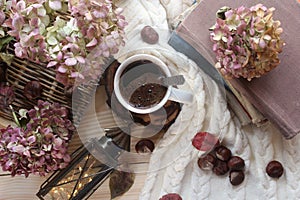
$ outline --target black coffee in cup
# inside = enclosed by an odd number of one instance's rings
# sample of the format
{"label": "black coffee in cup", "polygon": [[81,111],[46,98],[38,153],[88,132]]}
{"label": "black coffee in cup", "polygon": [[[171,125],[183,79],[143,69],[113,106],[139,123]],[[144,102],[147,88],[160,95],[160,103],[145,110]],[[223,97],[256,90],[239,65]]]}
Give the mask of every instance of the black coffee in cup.
{"label": "black coffee in cup", "polygon": [[141,61],[136,61],[128,65],[122,74],[120,78],[120,90],[122,95],[127,102],[132,106],[138,108],[145,109],[150,108],[158,104],[164,97],[168,89],[168,88],[160,83],[160,79],[166,76],[159,66],[147,60],[139,60]]}

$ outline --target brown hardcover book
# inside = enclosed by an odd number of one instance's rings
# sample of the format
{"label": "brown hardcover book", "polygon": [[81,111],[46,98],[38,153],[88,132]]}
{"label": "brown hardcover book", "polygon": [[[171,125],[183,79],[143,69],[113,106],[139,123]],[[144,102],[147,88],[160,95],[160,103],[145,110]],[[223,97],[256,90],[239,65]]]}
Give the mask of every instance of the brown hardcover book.
{"label": "brown hardcover book", "polygon": [[281,26],[284,31],[281,36],[284,40],[286,44],[280,56],[281,62],[279,66],[267,74],[259,78],[255,78],[250,82],[244,79],[233,79],[229,81],[232,86],[243,95],[267,118],[279,127],[284,137],[288,139],[292,138],[300,132],[300,57],[300,34],[299,30],[300,24],[300,5],[297,0],[288,0],[284,2],[280,0],[268,0],[260,1],[254,0],[250,1],[246,0],[202,0],[198,5],[184,20],[176,29],[176,34],[192,46],[212,64],[214,65],[215,61],[215,55],[212,49],[212,43],[209,37],[209,28],[215,23],[217,10],[225,5],[234,8],[241,6],[250,7],[259,3],[263,3],[266,7],[273,7],[276,9],[274,13],[274,20],[281,20]]}

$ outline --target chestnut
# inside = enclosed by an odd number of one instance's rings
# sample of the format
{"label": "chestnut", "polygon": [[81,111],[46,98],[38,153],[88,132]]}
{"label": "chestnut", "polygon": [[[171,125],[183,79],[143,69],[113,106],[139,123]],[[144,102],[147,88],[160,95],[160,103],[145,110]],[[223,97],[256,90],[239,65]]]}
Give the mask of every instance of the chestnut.
{"label": "chestnut", "polygon": [[229,176],[230,182],[231,184],[235,186],[240,184],[244,181],[245,177],[244,172],[240,170],[235,170],[237,171],[231,171]]}
{"label": "chestnut", "polygon": [[214,166],[215,166],[217,161],[215,157],[211,154],[206,154],[208,155],[203,156],[198,159],[198,165],[200,169],[205,170],[212,170]]}
{"label": "chestnut", "polygon": [[41,97],[42,91],[42,87],[39,81],[31,81],[29,82],[25,85],[23,93],[26,98],[30,100],[33,100],[38,98]]}
{"label": "chestnut", "polygon": [[270,162],[269,162],[266,168],[266,172],[270,177],[274,178],[278,178],[282,176],[284,170],[282,164],[279,162],[275,160],[274,160]]}
{"label": "chestnut", "polygon": [[215,174],[219,176],[224,175],[229,171],[229,169],[226,162],[222,161],[217,159],[217,161],[214,167],[213,166],[213,171]]}
{"label": "chestnut", "polygon": [[143,41],[149,44],[156,44],[158,42],[159,38],[159,36],[157,32],[150,26],[145,26],[141,31],[141,37]]}
{"label": "chestnut", "polygon": [[153,142],[154,141],[152,141],[148,139],[143,139],[139,141],[138,141],[135,146],[135,149],[137,153],[149,153],[153,152],[155,146]]}
{"label": "chestnut", "polygon": [[171,193],[167,194],[161,197],[159,200],[182,200],[182,198],[179,194],[175,193]]}
{"label": "chestnut", "polygon": [[243,159],[238,156],[232,156],[227,163],[230,170],[243,170],[245,166],[245,163]]}
{"label": "chestnut", "polygon": [[228,161],[231,157],[232,154],[230,150],[226,147],[222,145],[218,146],[215,149],[215,153],[217,158],[223,161]]}

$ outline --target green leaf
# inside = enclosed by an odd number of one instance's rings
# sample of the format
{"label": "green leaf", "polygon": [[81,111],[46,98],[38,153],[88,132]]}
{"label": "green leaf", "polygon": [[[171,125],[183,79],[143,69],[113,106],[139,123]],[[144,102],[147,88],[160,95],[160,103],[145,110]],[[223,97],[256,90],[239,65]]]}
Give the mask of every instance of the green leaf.
{"label": "green leaf", "polygon": [[0,61],[2,61],[6,63],[6,64],[10,66],[13,60],[14,56],[14,55],[6,53],[0,53]]}
{"label": "green leaf", "polygon": [[10,104],[9,107],[11,109],[13,117],[15,122],[18,127],[21,127],[19,120],[12,106]]}
{"label": "green leaf", "polygon": [[135,176],[133,173],[115,170],[110,176],[109,185],[110,190],[111,194],[111,199],[115,199],[115,198],[120,196],[126,193],[132,186],[134,182]]}
{"label": "green leaf", "polygon": [[9,42],[13,40],[13,37],[9,36],[1,38],[0,39],[0,50],[2,50]]}

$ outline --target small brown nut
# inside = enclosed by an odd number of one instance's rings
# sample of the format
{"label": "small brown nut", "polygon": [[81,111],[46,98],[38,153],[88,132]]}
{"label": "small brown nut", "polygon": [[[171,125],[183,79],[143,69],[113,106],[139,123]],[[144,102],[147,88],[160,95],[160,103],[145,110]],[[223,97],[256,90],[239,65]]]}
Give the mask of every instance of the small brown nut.
{"label": "small brown nut", "polygon": [[229,176],[230,182],[231,184],[235,186],[240,184],[244,181],[245,177],[244,172],[240,170],[236,170],[238,171],[231,171]]}
{"label": "small brown nut", "polygon": [[214,167],[213,168],[213,172],[217,175],[219,176],[224,175],[229,171],[229,169],[226,162],[219,160],[218,159]]}
{"label": "small brown nut", "polygon": [[153,151],[155,147],[154,143],[152,143],[154,142],[148,139],[143,139],[139,141],[138,141],[135,146],[135,149],[137,153],[149,153],[153,152]]}
{"label": "small brown nut", "polygon": [[171,193],[167,194],[161,197],[159,200],[182,200],[181,196],[178,194],[174,193]]}
{"label": "small brown nut", "polygon": [[40,97],[42,93],[42,87],[39,81],[31,81],[27,83],[24,88],[24,95],[27,99],[31,100],[36,99]]}
{"label": "small brown nut", "polygon": [[275,160],[274,160],[270,162],[269,162],[266,168],[266,172],[270,177],[274,178],[278,178],[282,176],[284,170],[282,164],[279,162]]}
{"label": "small brown nut", "polygon": [[245,166],[245,163],[243,159],[238,156],[235,156],[231,157],[227,163],[228,166],[230,170],[243,170]]}
{"label": "small brown nut", "polygon": [[198,161],[198,165],[200,169],[205,170],[212,170],[214,166],[215,166],[217,161],[215,157],[211,154],[208,154],[204,156],[199,158]]}
{"label": "small brown nut", "polygon": [[215,148],[216,157],[221,160],[224,161],[228,161],[230,159],[232,154],[230,150],[226,147],[222,145],[219,146]]}
{"label": "small brown nut", "polygon": [[158,42],[159,38],[159,36],[157,32],[150,26],[145,26],[141,31],[141,36],[143,41],[149,44],[156,44]]}

